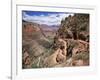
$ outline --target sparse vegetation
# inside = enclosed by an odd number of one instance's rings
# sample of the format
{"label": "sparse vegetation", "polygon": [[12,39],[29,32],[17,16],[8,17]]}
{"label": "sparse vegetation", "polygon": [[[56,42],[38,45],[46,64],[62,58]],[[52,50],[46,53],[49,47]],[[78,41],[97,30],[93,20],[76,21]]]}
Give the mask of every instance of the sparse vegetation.
{"label": "sparse vegetation", "polygon": [[[62,66],[60,67],[77,66],[88,66],[89,64],[89,55],[90,57],[89,48],[89,14],[77,14],[79,13],[72,15],[74,16],[65,17],[65,19],[62,19],[60,26],[58,30],[54,32],[53,30],[47,31],[42,30],[41,26],[40,24],[24,21],[22,20],[22,54],[23,55],[22,58],[24,59],[25,57],[25,60],[23,60],[22,61],[22,65],[23,69],[32,68],[40,68],[53,67]],[[27,59],[27,55],[30,61],[28,64],[25,64],[25,61]],[[24,56],[26,53],[24,52],[27,52],[27,54],[26,57]],[[46,26],[45,27],[46,29]]]}

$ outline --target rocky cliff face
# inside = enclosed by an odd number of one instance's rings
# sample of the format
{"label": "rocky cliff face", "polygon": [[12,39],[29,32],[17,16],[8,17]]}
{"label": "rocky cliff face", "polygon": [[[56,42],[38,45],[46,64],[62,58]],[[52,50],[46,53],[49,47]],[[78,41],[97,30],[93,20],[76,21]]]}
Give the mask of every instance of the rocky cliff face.
{"label": "rocky cliff face", "polygon": [[22,35],[23,39],[26,38],[28,39],[30,37],[31,38],[33,33],[38,32],[40,31],[39,24],[34,23],[25,21],[23,21],[22,24]]}
{"label": "rocky cliff face", "polygon": [[79,39],[89,42],[89,14],[74,14],[74,16],[70,16],[65,18],[66,19],[61,21],[61,26],[58,31],[57,34],[57,35],[61,37],[65,38],[69,39],[67,38],[71,39],[72,39],[72,38],[76,40],[77,39]]}
{"label": "rocky cliff face", "polygon": [[23,68],[32,68],[32,64],[34,68],[34,65],[35,65],[36,68],[38,66],[36,65],[34,64],[37,64],[37,62],[40,56],[41,58],[45,51],[46,52],[48,50],[51,45],[50,42],[46,36],[44,32],[39,24],[25,21],[22,21],[22,57],[23,55],[22,60],[23,64]]}
{"label": "rocky cliff face", "polygon": [[66,41],[66,47],[67,45],[66,52],[67,55],[66,56],[66,61],[64,63],[66,64],[58,64],[61,66],[82,66],[89,65],[89,14],[74,14],[74,16],[70,16],[65,18],[65,19],[61,21],[61,24],[59,29],[56,34],[54,41],[54,48],[56,47],[57,49],[58,45],[59,45],[61,49],[61,45],[59,43],[58,39],[64,39],[62,40]]}

